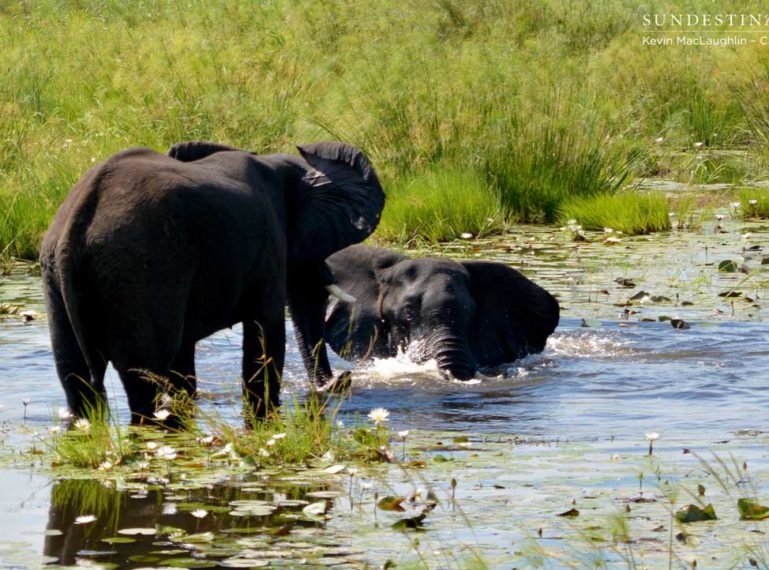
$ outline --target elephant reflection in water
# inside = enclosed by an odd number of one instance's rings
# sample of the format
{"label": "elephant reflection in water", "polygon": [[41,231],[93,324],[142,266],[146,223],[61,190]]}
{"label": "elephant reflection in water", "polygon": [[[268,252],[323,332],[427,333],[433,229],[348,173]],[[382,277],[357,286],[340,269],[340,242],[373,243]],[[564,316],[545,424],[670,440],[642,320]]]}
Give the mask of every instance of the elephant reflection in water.
{"label": "elephant reflection in water", "polygon": [[[119,536],[118,530],[131,528],[150,529],[165,527],[179,529],[180,535],[247,527],[264,529],[266,533],[285,524],[282,520],[280,508],[271,516],[232,517],[226,514],[212,514],[201,519],[192,516],[189,510],[177,509],[175,503],[167,502],[161,489],[125,491],[105,486],[102,481],[69,479],[57,482],[52,487],[50,511],[43,554],[58,559],[58,564],[67,565],[74,564],[83,551],[115,552],[111,555],[98,556],[97,561],[117,563],[121,567],[129,563],[129,557],[151,554],[165,548],[155,545],[161,536],[136,536],[135,542],[110,544],[101,539]],[[240,487],[216,485],[211,488],[186,490],[185,503],[197,502],[212,506],[226,506],[232,501],[243,499],[275,500],[272,492],[246,494]],[[306,487],[289,487],[280,489],[288,500],[303,500],[311,489]],[[85,524],[76,524],[76,518],[93,514],[95,521]]]}
{"label": "elephant reflection in water", "polygon": [[548,337],[559,323],[559,304],[552,295],[517,271],[501,263],[471,260],[457,261],[435,258],[412,258],[384,249],[355,245],[331,255],[326,261],[338,285],[353,296],[353,300],[333,299],[327,308],[325,337],[328,344],[343,358],[358,360],[374,357],[394,357],[401,349],[418,362],[435,359],[440,369],[460,380],[471,379],[480,368],[497,366],[543,350]]}

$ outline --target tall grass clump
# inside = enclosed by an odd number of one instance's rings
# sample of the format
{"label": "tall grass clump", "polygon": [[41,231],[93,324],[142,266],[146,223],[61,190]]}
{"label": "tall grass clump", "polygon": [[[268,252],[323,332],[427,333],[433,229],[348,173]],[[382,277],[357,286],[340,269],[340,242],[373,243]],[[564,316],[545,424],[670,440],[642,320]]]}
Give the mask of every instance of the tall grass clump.
{"label": "tall grass clump", "polygon": [[43,440],[53,454],[55,464],[64,464],[78,468],[108,468],[121,462],[133,453],[133,444],[126,428],[120,425],[116,418],[112,419],[104,405],[98,404],[88,409],[84,417],[73,420],[69,429],[57,423],[52,426],[51,440]]}
{"label": "tall grass clump", "polygon": [[418,237],[433,242],[455,239],[466,233],[481,236],[500,231],[504,225],[504,217],[497,197],[478,173],[472,170],[461,171],[452,167],[436,168],[395,182],[388,191],[387,204],[377,232],[378,237],[385,240],[408,242]]}
{"label": "tall grass clump", "polygon": [[769,190],[762,188],[746,188],[741,191],[739,196],[740,200],[740,210],[744,219],[758,218],[765,219],[769,218]]}
{"label": "tall grass clump", "polygon": [[631,191],[614,195],[606,194],[571,199],[562,205],[559,216],[562,221],[574,219],[584,228],[590,230],[600,230],[608,228],[630,235],[639,234],[646,234],[657,231],[669,230],[671,226],[669,213],[670,205],[666,196],[661,193],[644,193],[637,191]]}
{"label": "tall grass clump", "polygon": [[588,117],[578,129],[578,121],[568,117],[561,118],[556,114],[527,117],[514,114],[503,127],[505,135],[501,137],[502,142],[489,150],[485,164],[487,178],[499,193],[502,205],[513,217],[526,222],[552,223],[557,219],[562,205],[569,200],[600,195],[605,196],[618,191],[628,179],[632,171],[634,156],[625,154],[613,141],[613,131]]}
{"label": "tall grass clump", "polygon": [[330,407],[327,398],[312,396],[305,403],[295,399],[292,404],[284,406],[280,413],[276,413],[263,421],[251,421],[252,429],[246,430],[235,428],[217,417],[206,418],[210,431],[216,435],[216,439],[230,443],[233,454],[259,465],[308,465],[311,461],[325,458],[339,460],[370,457],[372,451],[389,442],[389,432],[381,426],[371,430],[359,425],[352,430],[346,430],[342,422],[337,419],[337,413],[341,402],[334,407]]}

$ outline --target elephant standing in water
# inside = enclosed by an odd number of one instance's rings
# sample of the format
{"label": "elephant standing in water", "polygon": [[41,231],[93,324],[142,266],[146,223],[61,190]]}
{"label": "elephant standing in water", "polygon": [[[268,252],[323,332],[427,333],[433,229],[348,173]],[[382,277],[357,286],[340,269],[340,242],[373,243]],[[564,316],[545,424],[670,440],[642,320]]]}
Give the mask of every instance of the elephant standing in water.
{"label": "elephant standing in water", "polygon": [[104,375],[108,361],[116,368],[127,394],[133,424],[154,416],[159,378],[171,389],[195,394],[195,343],[221,329],[243,322],[243,389],[248,411],[259,419],[279,404],[279,390],[285,352],[285,306],[288,301],[304,363],[312,379],[322,384],[332,377],[322,338],[327,289],[338,291],[324,259],[336,251],[365,239],[377,226],[385,198],[374,169],[361,151],[344,143],[326,142],[299,146],[301,157],[281,154],[260,156],[214,143],[192,142],[174,145],[166,156],[142,147],[121,152],[88,171],[74,187],[58,211],[43,240],[40,259],[53,348],[58,373],[72,414],[80,416],[95,402],[104,400]]}
{"label": "elephant standing in water", "polygon": [[329,305],[326,320],[326,341],[343,358],[358,360],[373,356],[391,357],[408,348],[408,355],[419,362],[435,358],[440,369],[459,379],[471,379],[478,368],[499,365],[543,350],[547,339],[557,326],[559,319],[559,305],[553,296],[515,270],[499,263],[480,261],[457,261],[431,258],[413,259],[388,250],[355,245],[336,253],[327,259],[327,263],[340,287],[357,299],[353,302],[336,299]]}

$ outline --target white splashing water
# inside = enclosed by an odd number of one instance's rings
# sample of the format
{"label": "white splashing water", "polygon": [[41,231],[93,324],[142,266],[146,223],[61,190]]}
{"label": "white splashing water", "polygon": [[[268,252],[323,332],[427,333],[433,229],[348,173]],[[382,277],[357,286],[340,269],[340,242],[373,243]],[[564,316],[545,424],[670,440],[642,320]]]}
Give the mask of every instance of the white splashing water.
{"label": "white splashing water", "polygon": [[418,364],[409,357],[409,351],[399,350],[395,357],[385,358],[376,358],[360,372],[372,380],[383,380],[389,382],[405,381],[410,382],[421,379],[444,380],[444,373],[439,369],[436,359],[431,359]]}
{"label": "white splashing water", "polygon": [[548,340],[547,347],[553,356],[562,356],[582,358],[612,358],[633,355],[639,351],[627,345],[629,341],[622,341],[617,334],[612,331],[602,331],[598,329],[587,329],[554,334]]}

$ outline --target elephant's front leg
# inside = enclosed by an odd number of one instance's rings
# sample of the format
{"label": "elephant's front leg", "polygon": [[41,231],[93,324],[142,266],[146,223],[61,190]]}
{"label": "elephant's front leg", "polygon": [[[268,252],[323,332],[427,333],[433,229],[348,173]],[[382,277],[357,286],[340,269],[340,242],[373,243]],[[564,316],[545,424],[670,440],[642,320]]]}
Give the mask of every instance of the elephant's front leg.
{"label": "elephant's front leg", "polygon": [[197,381],[195,369],[195,342],[191,341],[184,341],[171,366],[170,380],[172,389],[178,392],[186,393],[190,398],[195,398],[197,393]]}
{"label": "elephant's front leg", "polygon": [[297,342],[305,367],[311,381],[318,386],[323,386],[333,378],[325,344],[325,313],[328,300],[327,284],[333,283],[333,278],[324,263],[317,267],[306,268],[302,271],[295,271],[289,276],[288,289],[288,299]]}
{"label": "elephant's front leg", "polygon": [[281,303],[277,308],[270,311],[271,315],[254,320],[246,320],[243,324],[243,359],[242,368],[243,372],[245,413],[247,423],[264,419],[272,411],[277,409],[280,405],[279,395],[285,354],[285,327],[283,307]]}

